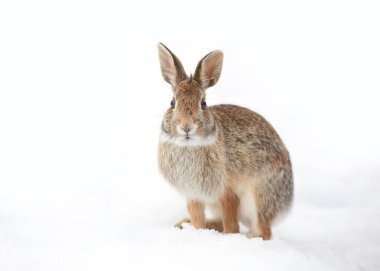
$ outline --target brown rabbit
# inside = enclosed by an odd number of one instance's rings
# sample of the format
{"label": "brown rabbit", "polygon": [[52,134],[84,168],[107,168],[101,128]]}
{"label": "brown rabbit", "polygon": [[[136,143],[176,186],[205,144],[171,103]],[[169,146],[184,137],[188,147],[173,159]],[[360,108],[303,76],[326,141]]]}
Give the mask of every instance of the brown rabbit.
{"label": "brown rabbit", "polygon": [[[167,47],[160,43],[158,47],[161,70],[164,79],[172,86],[173,96],[170,107],[166,112],[162,122],[158,156],[160,170],[169,183],[187,198],[187,207],[191,219],[184,219],[175,225],[180,228],[182,223],[189,222],[196,228],[210,228],[226,233],[239,233],[239,221],[249,228],[248,237],[261,237],[266,240],[271,239],[271,226],[274,219],[281,213],[289,209],[293,198],[293,180],[291,163],[287,149],[274,129],[263,117],[248,109],[233,105],[219,105],[208,107],[205,100],[205,90],[217,83],[222,70],[223,56],[222,51],[214,51],[205,56],[198,64],[194,76],[187,76],[180,61]],[[209,208],[214,217],[211,221],[205,219],[205,207]]]}

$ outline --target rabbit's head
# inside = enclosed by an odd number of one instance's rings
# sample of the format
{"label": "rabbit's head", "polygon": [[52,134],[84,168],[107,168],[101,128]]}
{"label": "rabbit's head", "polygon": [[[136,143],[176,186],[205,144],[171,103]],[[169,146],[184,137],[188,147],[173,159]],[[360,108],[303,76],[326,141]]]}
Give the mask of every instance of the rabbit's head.
{"label": "rabbit's head", "polygon": [[202,146],[211,144],[215,141],[217,134],[217,126],[213,116],[207,107],[205,99],[205,90],[210,87],[216,84],[221,74],[223,59],[223,53],[220,51],[214,51],[205,56],[198,64],[194,76],[187,76],[180,61],[167,47],[160,43],[158,47],[161,70],[164,79],[172,86],[173,94],[173,98],[171,102],[171,107],[167,110],[162,123],[162,133],[161,140],[169,142],[179,146]]}

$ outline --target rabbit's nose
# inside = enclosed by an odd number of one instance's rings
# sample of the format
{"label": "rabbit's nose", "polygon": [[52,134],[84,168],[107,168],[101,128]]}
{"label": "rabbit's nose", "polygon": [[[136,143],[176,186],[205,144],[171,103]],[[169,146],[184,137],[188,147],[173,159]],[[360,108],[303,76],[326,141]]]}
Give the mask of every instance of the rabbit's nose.
{"label": "rabbit's nose", "polygon": [[187,136],[191,135],[195,133],[196,129],[195,125],[190,123],[184,123],[184,124],[177,126],[177,132],[181,135],[187,135]]}
{"label": "rabbit's nose", "polygon": [[187,125],[184,126],[180,128],[187,134],[191,131],[192,127],[191,127]]}

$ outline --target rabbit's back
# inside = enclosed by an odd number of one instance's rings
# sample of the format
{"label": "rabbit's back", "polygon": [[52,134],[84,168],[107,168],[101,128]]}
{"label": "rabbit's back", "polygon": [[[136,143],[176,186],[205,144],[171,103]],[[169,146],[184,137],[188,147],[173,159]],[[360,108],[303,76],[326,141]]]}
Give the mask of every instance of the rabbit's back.
{"label": "rabbit's back", "polygon": [[227,162],[226,167],[227,173],[231,176],[244,174],[249,176],[261,174],[270,169],[282,168],[290,165],[290,161],[288,152],[282,141],[272,126],[260,115],[248,109],[239,106],[231,105],[217,105],[210,108],[222,129],[223,135]]}
{"label": "rabbit's back", "polygon": [[[261,221],[271,221],[290,207],[293,199],[293,177],[291,163],[287,149],[273,127],[260,115],[248,109],[233,105],[218,105],[210,108],[222,129],[226,158],[226,162],[225,166],[230,185],[238,196],[243,200],[248,190],[249,198],[253,195],[255,203],[258,207],[257,218]],[[250,210],[246,215],[242,209],[242,221],[246,220],[253,221]]]}

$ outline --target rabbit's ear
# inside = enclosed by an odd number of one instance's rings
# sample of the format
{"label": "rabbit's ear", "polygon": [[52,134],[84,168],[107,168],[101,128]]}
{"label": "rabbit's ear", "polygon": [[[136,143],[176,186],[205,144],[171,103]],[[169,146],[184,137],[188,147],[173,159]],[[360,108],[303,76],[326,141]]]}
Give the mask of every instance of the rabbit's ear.
{"label": "rabbit's ear", "polygon": [[165,81],[172,85],[174,87],[182,81],[187,79],[187,76],[182,65],[180,61],[166,46],[159,42],[158,47],[159,57],[162,75]]}
{"label": "rabbit's ear", "polygon": [[205,89],[212,86],[216,84],[221,74],[223,62],[223,52],[219,51],[213,51],[204,57],[198,64],[194,75],[194,79],[201,84],[202,88]]}

